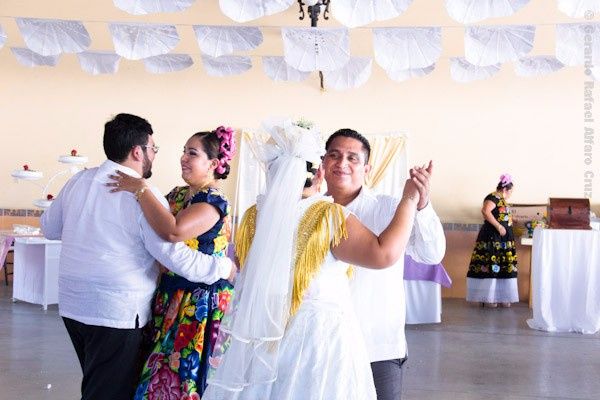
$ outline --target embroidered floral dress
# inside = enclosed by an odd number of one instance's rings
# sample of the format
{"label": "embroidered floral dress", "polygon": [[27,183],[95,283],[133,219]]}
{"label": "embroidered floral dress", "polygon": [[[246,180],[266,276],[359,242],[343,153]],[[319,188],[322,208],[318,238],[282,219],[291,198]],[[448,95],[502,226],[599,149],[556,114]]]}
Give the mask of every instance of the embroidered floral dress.
{"label": "embroidered floral dress", "polygon": [[[152,337],[151,352],[143,366],[142,375],[134,399],[161,400],[200,399],[206,386],[206,374],[221,320],[233,293],[233,288],[227,280],[222,279],[211,285],[191,282],[171,272],[162,273],[160,283],[154,299],[151,326]],[[212,255],[225,256],[230,234],[230,209],[227,199],[218,189],[208,188],[198,193],[189,201],[184,202],[190,187],[176,187],[167,196],[171,211],[175,216],[181,210],[194,203],[207,203],[213,205],[218,211],[221,217],[213,227],[202,235],[184,242],[191,248]]]}
{"label": "embroidered floral dress", "polygon": [[496,205],[491,214],[506,230],[506,235],[503,236],[486,220],[479,232],[472,255],[467,276],[467,301],[492,303],[501,302],[505,303],[518,302],[517,271],[517,258],[512,225],[512,216],[510,210],[503,197],[494,192],[485,197],[485,201],[491,201]]}

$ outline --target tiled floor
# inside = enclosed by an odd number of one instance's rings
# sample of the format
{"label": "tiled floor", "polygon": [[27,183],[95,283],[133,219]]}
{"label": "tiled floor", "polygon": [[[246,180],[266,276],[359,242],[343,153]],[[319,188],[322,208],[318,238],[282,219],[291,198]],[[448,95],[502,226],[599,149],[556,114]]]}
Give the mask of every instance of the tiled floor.
{"label": "tiled floor", "polygon": [[[600,335],[552,334],[530,330],[525,323],[531,312],[524,303],[509,309],[482,309],[457,299],[444,300],[443,323],[434,325],[414,325],[407,328],[409,359],[404,382],[404,400],[437,400],[564,399],[600,399]],[[24,399],[73,400],[78,398],[81,375],[76,357],[54,304],[45,313],[40,306],[23,303],[12,303],[10,296],[11,288],[0,282],[0,400]]]}
{"label": "tiled floor", "polygon": [[432,399],[467,400],[484,399],[489,400],[512,399],[600,399],[600,334],[590,335],[574,334],[553,334],[530,329],[526,324],[526,319],[531,318],[531,311],[524,302],[509,309],[484,309],[455,298],[443,301],[442,324],[409,326],[407,330],[409,362],[403,399],[427,400]]}

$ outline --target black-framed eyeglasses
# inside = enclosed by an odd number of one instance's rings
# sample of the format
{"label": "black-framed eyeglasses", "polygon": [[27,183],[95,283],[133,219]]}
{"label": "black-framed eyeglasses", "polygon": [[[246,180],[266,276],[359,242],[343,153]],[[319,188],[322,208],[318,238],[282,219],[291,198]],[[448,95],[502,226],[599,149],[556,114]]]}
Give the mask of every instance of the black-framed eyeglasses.
{"label": "black-framed eyeglasses", "polygon": [[141,145],[141,147],[143,147],[147,149],[149,148],[152,149],[155,154],[158,153],[159,149],[159,146],[153,145]]}

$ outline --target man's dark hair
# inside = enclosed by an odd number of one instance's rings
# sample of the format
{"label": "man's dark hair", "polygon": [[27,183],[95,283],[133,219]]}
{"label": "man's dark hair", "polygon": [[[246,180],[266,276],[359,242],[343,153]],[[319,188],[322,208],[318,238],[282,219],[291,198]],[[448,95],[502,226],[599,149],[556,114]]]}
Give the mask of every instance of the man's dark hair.
{"label": "man's dark hair", "polygon": [[[119,163],[125,161],[132,148],[136,146],[143,146],[148,144],[148,135],[153,135],[152,127],[148,121],[140,117],[131,114],[121,113],[116,116],[105,124],[103,143],[104,150],[106,155],[109,160]],[[143,151],[148,151],[145,147]]]}
{"label": "man's dark hair", "polygon": [[344,128],[336,131],[327,139],[325,147],[327,152],[331,144],[335,138],[340,137],[344,137],[351,138],[357,140],[361,142],[366,157],[365,164],[369,162],[368,161],[370,156],[371,149],[369,141],[362,135],[356,131],[348,128]]}

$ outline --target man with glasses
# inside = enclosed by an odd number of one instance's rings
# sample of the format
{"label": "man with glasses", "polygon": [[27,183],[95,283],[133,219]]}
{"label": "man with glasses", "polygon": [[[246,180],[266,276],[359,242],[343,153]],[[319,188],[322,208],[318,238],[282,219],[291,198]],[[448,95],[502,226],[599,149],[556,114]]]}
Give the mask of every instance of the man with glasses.
{"label": "man with glasses", "polygon": [[[406,309],[403,279],[404,269],[404,260],[402,256],[399,262],[392,267],[381,270],[372,270],[364,268],[356,268],[351,283],[355,309],[361,324],[370,359],[378,400],[397,400],[401,399],[403,367],[407,355],[405,334],[404,330]],[[372,167],[368,164],[371,149],[368,140],[356,131],[349,129],[341,129],[332,134],[326,142],[326,151],[322,165],[329,195],[333,197],[335,203],[343,205],[355,214],[360,221],[377,235],[383,231],[393,218],[399,199],[390,196],[373,194],[364,185],[365,177]],[[437,264],[441,261],[445,252],[445,238],[442,226],[429,201],[429,182],[432,171],[432,162],[427,167],[411,169],[410,175],[419,189],[420,199],[412,233],[405,252],[417,261],[429,264]]]}
{"label": "man with glasses", "polygon": [[[230,259],[210,256],[190,249],[182,243],[170,243],[163,240],[149,226],[136,199],[141,193],[136,196],[128,192],[110,193],[109,176],[118,170],[135,177],[149,178],[152,173],[152,164],[158,149],[154,142],[151,125],[144,119],[130,114],[120,114],[105,124],[103,146],[108,159],[99,167],[82,171],[68,181],[50,207],[42,216],[41,223],[46,238],[62,240],[62,249],[59,265],[59,310],[80,362],[83,374],[81,389],[83,400],[102,399],[120,400],[131,399],[139,376],[137,365],[142,334],[141,328],[148,322],[151,315],[150,307],[159,272],[155,259],[171,270],[191,281],[211,284],[222,278],[230,278],[235,270]],[[157,199],[164,199],[157,189],[151,188]]]}

